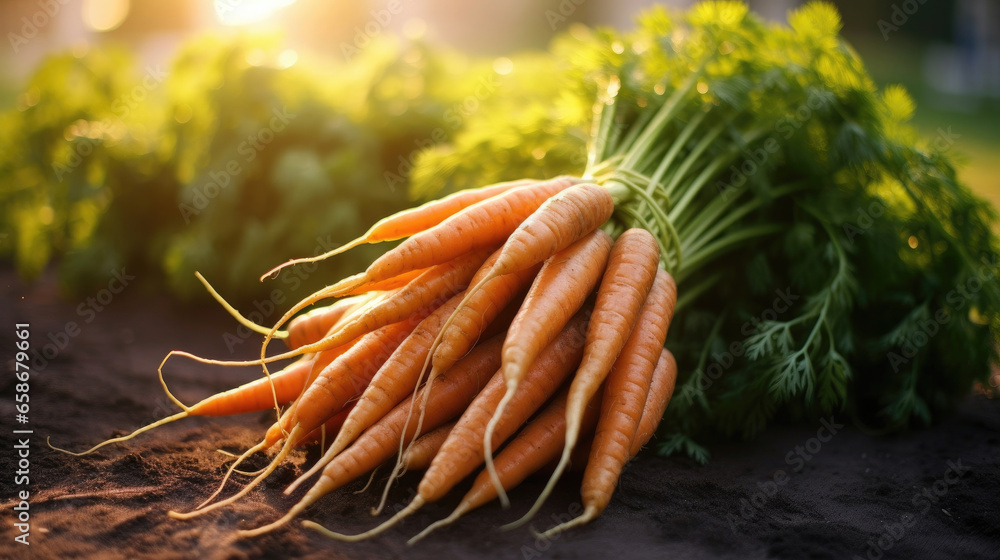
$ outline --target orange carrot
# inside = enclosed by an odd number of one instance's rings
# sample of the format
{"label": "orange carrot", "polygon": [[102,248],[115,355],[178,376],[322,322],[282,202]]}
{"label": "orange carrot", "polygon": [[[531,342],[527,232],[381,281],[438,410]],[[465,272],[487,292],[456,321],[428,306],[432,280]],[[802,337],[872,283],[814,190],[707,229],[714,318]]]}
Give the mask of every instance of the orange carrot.
{"label": "orange carrot", "polygon": [[[240,536],[254,536],[262,534],[284,525],[324,495],[363,475],[391,457],[395,452],[401,440],[407,441],[414,436],[415,427],[404,428],[414,399],[407,399],[400,403],[381,419],[369,428],[342,453],[336,456],[323,470],[321,477],[297,504],[284,516],[271,524],[247,531],[239,531]],[[496,371],[500,364],[499,353],[503,338],[499,336],[479,344],[465,357],[447,372],[441,375],[433,387],[421,389],[418,393],[430,391],[429,404],[425,421],[428,426],[435,427],[443,424],[461,413],[485,384],[488,377]]]}
{"label": "orange carrot", "polygon": [[418,207],[405,210],[382,219],[372,226],[364,235],[322,255],[291,260],[269,271],[262,276],[262,280],[293,264],[314,262],[328,258],[360,245],[401,239],[419,233],[439,224],[456,213],[474,204],[501,194],[510,190],[530,185],[537,182],[533,180],[518,180],[477,188],[464,190],[424,204]]}
{"label": "orange carrot", "polygon": [[[480,283],[481,278],[491,271],[502,250],[498,250],[485,262],[470,282],[482,286],[473,297],[462,297],[456,305],[458,309],[450,315],[430,347],[434,355],[428,358],[424,365],[424,370],[430,362],[431,369],[426,382],[432,383],[440,372],[445,371],[471,348],[480,338],[486,329],[496,321],[497,317],[504,313],[511,301],[515,299],[532,280],[540,268],[539,264],[508,274],[497,276],[487,283]],[[389,478],[389,485],[404,466],[398,461]],[[421,432],[423,419],[421,414],[417,421],[417,433]],[[401,447],[399,455],[399,461],[406,453]],[[427,403],[422,403],[418,409],[422,411]],[[382,504],[376,509],[381,510]]]}
{"label": "orange carrot", "polygon": [[321,426],[311,431],[298,442],[298,445],[304,445],[314,443],[320,443],[322,446],[327,441],[339,431],[347,417],[353,408],[355,403],[349,403],[344,409],[331,417]]}
{"label": "orange carrot", "polygon": [[[425,503],[440,499],[483,461],[483,437],[488,419],[492,416],[506,389],[506,385],[502,375],[495,375],[462,415],[425,473],[418,487],[416,496],[409,504],[384,523],[369,531],[356,535],[345,535],[332,532],[310,521],[303,524],[337,540],[356,541],[377,535],[418,509]],[[496,426],[497,444],[501,443],[512,434],[554,393],[575,367],[582,354],[581,336],[586,329],[588,312],[581,312],[576,315],[559,335],[541,354],[532,366],[519,387],[517,405],[507,412]]]}
{"label": "orange carrot", "polygon": [[375,374],[403,341],[433,309],[428,306],[404,321],[382,327],[364,336],[346,352],[331,363],[308,387],[299,401],[294,415],[282,426],[292,433],[298,430],[304,433],[312,430],[341,409],[352,399],[362,394]]}
{"label": "orange carrot", "polygon": [[455,423],[450,421],[450,423],[440,426],[419,437],[414,440],[412,445],[408,448],[401,462],[405,471],[416,470],[424,470],[430,465],[434,457],[444,443]]}
{"label": "orange carrot", "polygon": [[287,328],[288,336],[284,339],[288,348],[293,350],[308,344],[314,343],[322,339],[330,330],[336,324],[360,304],[371,298],[367,296],[356,296],[342,299],[333,304],[317,308],[296,317],[289,322]]}
{"label": "orange carrot", "polygon": [[354,412],[350,415],[323,457],[288,487],[290,493],[302,482],[320,470],[331,460],[358,437],[362,432],[381,418],[405,397],[413,392],[418,384],[420,375],[432,341],[448,316],[454,311],[464,292],[461,292],[425,318],[396,349],[374,376],[368,386],[359,398]]}
{"label": "orange carrot", "polygon": [[349,296],[367,294],[378,292],[392,291],[401,288],[428,270],[426,268],[422,268],[409,271],[405,273],[377,282],[364,285],[343,294],[343,296]]}
{"label": "orange carrot", "polygon": [[640,312],[631,334],[607,377],[605,398],[601,405],[600,416],[583,480],[582,492],[584,511],[582,515],[573,520],[554,527],[547,535],[588,522],[601,513],[609,502],[623,468],[631,456],[630,449],[642,417],[654,372],[661,355],[676,297],[676,287],[671,276],[665,270],[659,270],[656,279]]}
{"label": "orange carrot", "polygon": [[[520,484],[529,476],[543,469],[552,461],[558,458],[564,444],[566,419],[565,410],[567,390],[563,390],[509,442],[495,459],[496,472],[504,490],[508,491]],[[466,494],[451,515],[430,525],[411,539],[407,544],[413,544],[437,528],[452,523],[463,515],[497,498],[498,494],[487,471],[483,470],[479,474]],[[597,422],[601,392],[600,390],[585,410],[582,428],[585,433],[592,429]]]}
{"label": "orange carrot", "polygon": [[503,247],[502,252],[492,267],[492,272],[484,277],[483,282],[494,276],[513,272],[543,261],[595,230],[610,218],[614,210],[614,202],[608,190],[595,184],[585,183],[575,185],[560,191],[547,200],[512,232]]}
{"label": "orange carrot", "polygon": [[54,449],[76,456],[88,454],[108,444],[126,441],[152,429],[189,416],[224,416],[263,411],[278,405],[282,405],[292,401],[302,392],[312,365],[312,358],[302,358],[269,378],[260,378],[235,388],[208,397],[191,406],[186,406],[174,397],[167,388],[160,375],[161,382],[169,397],[184,410],[138,429],[127,435],[113,438],[98,444],[86,451],[75,453],[60,449],[50,445]]}
{"label": "orange carrot", "polygon": [[588,329],[583,361],[570,386],[567,408],[567,433],[562,457],[541,495],[526,515],[506,528],[519,526],[531,518],[551,492],[556,482],[568,463],[580,432],[583,409],[603,382],[630,335],[644,303],[657,275],[660,248],[652,235],[644,229],[633,228],[622,233],[612,248],[607,269],[598,291],[591,323]]}
{"label": "orange carrot", "polygon": [[560,178],[525,187],[514,189],[470,206],[433,227],[410,237],[374,261],[365,272],[342,280],[331,287],[332,295],[339,295],[366,283],[374,282],[404,273],[410,270],[449,261],[472,250],[494,246],[506,240],[519,225],[553,195],[575,184],[567,178]]}
{"label": "orange carrot", "polygon": [[[509,329],[503,352],[503,373],[507,386],[506,392],[487,428],[484,448],[487,470],[492,471],[491,440],[494,427],[503,415],[521,380],[536,357],[556,335],[573,313],[579,309],[598,283],[605,269],[611,247],[611,238],[601,230],[597,230],[554,255],[544,263],[522,304]],[[507,505],[506,495],[501,490],[500,497],[503,506]]]}
{"label": "orange carrot", "polygon": [[643,410],[642,416],[629,450],[629,455],[634,458],[655,432],[672,395],[677,377],[677,367],[675,359],[669,350],[662,349],[650,386],[649,394]]}
{"label": "orange carrot", "polygon": [[[435,341],[433,357],[431,363],[433,370],[444,371],[450,367],[474,345],[484,331],[533,280],[542,265],[538,264],[516,272],[499,276],[482,286],[478,293],[465,301],[463,306],[455,311],[448,321],[448,328],[440,333],[439,339]],[[470,285],[478,284],[484,275],[490,270],[500,254],[499,249],[485,262],[470,282]],[[431,373],[429,378],[433,378],[435,373]]]}

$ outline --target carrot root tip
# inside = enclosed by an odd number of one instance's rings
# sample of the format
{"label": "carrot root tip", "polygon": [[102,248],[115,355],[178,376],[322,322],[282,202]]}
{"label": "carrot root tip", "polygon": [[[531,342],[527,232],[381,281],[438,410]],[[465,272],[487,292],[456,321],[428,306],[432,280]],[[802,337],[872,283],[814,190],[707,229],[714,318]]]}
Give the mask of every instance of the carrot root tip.
{"label": "carrot root tip", "polygon": [[537,532],[532,527],[531,531],[535,538],[540,539],[547,539],[551,538],[557,534],[569,529],[585,524],[594,519],[597,515],[597,509],[592,506],[587,506],[583,514],[576,518],[555,526],[543,532]]}

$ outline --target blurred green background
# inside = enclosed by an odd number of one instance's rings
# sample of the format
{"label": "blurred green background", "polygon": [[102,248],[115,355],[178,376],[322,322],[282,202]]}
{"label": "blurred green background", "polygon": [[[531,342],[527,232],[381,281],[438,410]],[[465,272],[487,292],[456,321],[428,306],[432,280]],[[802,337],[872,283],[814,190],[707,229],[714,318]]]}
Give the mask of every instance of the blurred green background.
{"label": "blurred green background", "polygon": [[[0,258],[14,263],[26,281],[54,269],[66,294],[90,292],[123,266],[150,285],[186,300],[205,296],[191,273],[198,269],[230,299],[240,303],[271,297],[277,286],[300,297],[338,277],[362,269],[381,249],[359,249],[321,265],[296,269],[269,284],[255,280],[263,271],[290,258],[320,253],[359,234],[378,218],[443,191],[474,186],[483,178],[508,179],[580,170],[592,100],[585,93],[561,88],[555,62],[542,53],[552,39],[580,24],[625,27],[652,2],[603,0],[363,2],[304,0],[235,0],[159,2],[148,0],[8,0],[0,3],[6,45],[0,51]],[[917,101],[915,124],[928,141],[947,148],[960,163],[960,179],[1000,206],[1000,6],[990,0],[881,1],[839,0],[844,36],[856,47],[879,84],[901,83]],[[776,22],[800,3],[793,0],[757,0],[750,7]],[[463,144],[462,153],[482,153],[473,161],[448,159],[448,144]],[[446,185],[426,169],[455,168]],[[664,2],[680,8],[693,2]]]}

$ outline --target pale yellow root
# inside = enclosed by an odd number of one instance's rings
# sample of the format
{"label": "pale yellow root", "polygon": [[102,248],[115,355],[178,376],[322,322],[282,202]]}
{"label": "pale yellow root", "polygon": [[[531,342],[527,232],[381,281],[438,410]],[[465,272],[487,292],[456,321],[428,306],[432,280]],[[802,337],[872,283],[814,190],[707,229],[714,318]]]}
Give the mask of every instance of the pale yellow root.
{"label": "pale yellow root", "polygon": [[466,506],[465,503],[460,503],[458,507],[447,517],[437,521],[431,524],[407,541],[407,545],[412,545],[429,535],[430,533],[439,528],[453,523],[466,513],[472,509]]}
{"label": "pale yellow root", "polygon": [[355,247],[369,243],[364,237],[353,240],[344,245],[317,256],[292,259],[275,267],[263,274],[260,278],[262,282],[267,278],[276,276],[278,272],[287,267],[292,265],[316,262],[335,256]]}
{"label": "pale yellow root", "polygon": [[167,512],[169,516],[176,519],[190,519],[219,508],[229,505],[233,503],[248,493],[267,477],[287,456],[297,441],[302,435],[303,430],[300,425],[296,425],[289,434],[284,445],[279,452],[268,466],[262,473],[236,494],[226,499],[196,510],[186,513],[171,511]]}
{"label": "pale yellow root", "polygon": [[566,437],[562,455],[560,460],[542,492],[531,508],[524,516],[517,520],[501,527],[501,530],[508,530],[517,528],[528,522],[537,512],[551,493],[564,470],[569,463],[572,452],[579,436],[580,426],[580,418],[567,418],[567,422]]}
{"label": "pale yellow root", "polygon": [[497,496],[503,509],[508,509],[510,505],[508,497],[496,472],[493,459],[492,444],[492,439],[493,433],[507,405],[515,394],[518,382],[508,382],[506,390],[493,415],[487,425],[484,436],[484,457],[485,467],[489,475],[491,481],[497,493]]}
{"label": "pale yellow root", "polygon": [[[244,460],[255,452],[264,449],[265,442],[262,442],[246,450],[242,455],[238,456],[235,462],[230,466],[216,490],[202,502],[193,509],[200,510],[214,500],[222,491],[233,472],[237,472],[236,467]],[[252,476],[260,476],[268,468],[265,467]]]}
{"label": "pale yellow root", "polygon": [[127,435],[109,439],[102,442],[85,451],[79,452],[73,452],[53,446],[50,442],[50,438],[46,437],[46,442],[49,447],[54,450],[74,456],[83,456],[89,454],[106,445],[125,441],[129,440],[145,432],[166,424],[189,416],[188,411],[182,411],[140,428]]}
{"label": "pale yellow root", "polygon": [[[266,327],[256,324],[245,317],[222,297],[197,270],[194,274],[203,285],[212,297],[235,319],[242,325],[251,331],[261,334],[266,334],[271,330]],[[273,338],[281,338],[283,339],[288,337],[287,331],[276,331]]]}
{"label": "pale yellow root", "polygon": [[425,502],[420,496],[416,496],[412,502],[389,519],[380,525],[368,531],[355,535],[347,535],[331,531],[323,526],[311,521],[303,521],[303,526],[315,530],[328,537],[338,540],[348,542],[356,542],[376,536],[393,526],[401,520],[418,510]]}
{"label": "pale yellow root", "polygon": [[582,515],[576,518],[553,527],[541,533],[532,530],[536,538],[549,538],[565,530],[582,525],[596,518],[598,514],[597,508],[592,505],[588,505]]}
{"label": "pale yellow root", "polygon": [[127,435],[109,439],[96,445],[88,450],[81,452],[72,452],[53,446],[47,437],[46,442],[49,447],[55,450],[74,456],[81,456],[89,454],[108,444],[126,441],[155,428],[189,416],[191,408],[180,401],[172,394],[166,384],[162,374],[162,367],[166,360],[165,358],[158,369],[158,374],[159,380],[164,391],[168,398],[179,407],[182,411],[139,428]]}
{"label": "pale yellow root", "polygon": [[354,492],[355,496],[364,493],[371,485],[377,473],[381,466],[375,468],[372,472],[368,481],[365,486],[361,489]]}

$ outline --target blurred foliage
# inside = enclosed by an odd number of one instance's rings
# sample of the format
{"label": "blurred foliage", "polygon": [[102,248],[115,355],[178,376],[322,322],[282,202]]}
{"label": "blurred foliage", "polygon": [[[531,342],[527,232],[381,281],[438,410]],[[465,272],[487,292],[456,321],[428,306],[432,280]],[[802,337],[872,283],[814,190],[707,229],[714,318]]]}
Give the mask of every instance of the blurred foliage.
{"label": "blurred foliage", "polygon": [[[404,44],[388,39],[374,42],[348,64],[306,59],[286,68],[278,63],[278,37],[203,37],[184,44],[170,67],[142,67],[122,48],[92,48],[80,56],[65,54],[50,57],[35,71],[15,108],[0,115],[0,218],[0,256],[13,259],[24,279],[35,278],[55,258],[67,293],[85,293],[105,283],[111,271],[126,266],[131,273],[159,279],[182,299],[204,296],[192,273],[199,270],[234,302],[266,297],[276,285],[255,281],[264,271],[290,258],[315,254],[356,236],[377,219],[408,205],[407,180],[420,149],[450,139],[457,129],[452,111],[494,75],[487,61],[474,61],[418,43]],[[323,265],[323,275],[296,270],[277,285],[294,290],[324,286],[330,278],[360,270],[378,254],[378,248],[360,248]]]}

